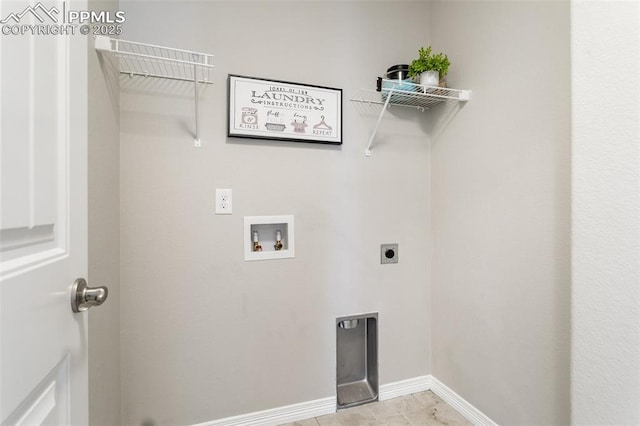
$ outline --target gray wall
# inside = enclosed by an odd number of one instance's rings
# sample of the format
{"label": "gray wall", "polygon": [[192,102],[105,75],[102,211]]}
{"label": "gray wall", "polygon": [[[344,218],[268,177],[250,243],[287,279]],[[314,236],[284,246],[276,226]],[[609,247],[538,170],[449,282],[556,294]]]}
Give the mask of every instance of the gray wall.
{"label": "gray wall", "polygon": [[518,2],[432,1],[430,33],[433,46],[449,53],[453,63],[449,80],[450,86],[473,89],[472,100],[463,109],[442,111],[431,117],[433,267],[432,284],[432,374],[500,424],[569,424],[570,205],[570,93],[569,2]]}
{"label": "gray wall", "polygon": [[[572,252],[573,260],[572,317],[572,423],[577,425],[592,424],[640,424],[640,263],[640,121],[640,21],[640,5],[636,2],[573,2],[572,6],[573,166],[573,231]],[[593,67],[594,57],[605,64],[617,74],[613,81],[602,77]]]}
{"label": "gray wall", "polygon": [[[120,425],[120,314],[119,293],[120,277],[119,263],[120,257],[119,164],[119,77],[112,62],[102,59],[96,52],[90,39],[88,57],[88,96],[89,100],[88,143],[88,278],[91,285],[108,285],[109,297],[103,306],[89,310],[89,413],[91,425]],[[89,1],[90,10],[117,10],[118,1]]]}
{"label": "gray wall", "polygon": [[[193,88],[187,84],[136,79],[121,81],[121,291],[123,423],[138,424],[145,419],[167,424],[190,424],[335,395],[335,317],[371,311],[379,312],[379,348],[380,380],[382,384],[429,374],[429,158],[425,116],[416,111],[393,111],[382,124],[372,158],[364,157],[364,149],[377,116],[350,103],[361,87],[374,88],[375,78],[391,65],[409,60],[428,39],[428,7],[427,3],[358,2],[122,2],[121,6],[127,13],[126,39],[215,53],[214,85],[204,91],[201,110],[203,148],[193,148]],[[226,138],[226,78],[231,73],[343,88],[344,144],[340,147]],[[295,214],[296,256],[293,260],[243,262],[243,215]],[[214,188],[233,188],[233,216],[214,215]],[[400,264],[380,266],[379,243],[400,243]]]}

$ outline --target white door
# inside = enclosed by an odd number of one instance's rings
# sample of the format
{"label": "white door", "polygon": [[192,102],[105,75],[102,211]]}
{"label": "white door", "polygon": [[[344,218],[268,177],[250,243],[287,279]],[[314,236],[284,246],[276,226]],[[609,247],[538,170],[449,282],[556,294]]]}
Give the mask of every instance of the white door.
{"label": "white door", "polygon": [[[87,163],[86,158],[87,112],[87,36],[8,34],[0,34],[0,140],[1,144],[0,271],[0,424],[5,425],[73,424],[85,426],[88,422],[87,343],[87,313],[73,313],[70,304],[70,288],[76,278],[85,276],[87,269]],[[64,11],[62,1],[10,1],[0,0],[0,20],[12,26],[53,24]],[[86,10],[86,3],[66,0],[66,10]]]}

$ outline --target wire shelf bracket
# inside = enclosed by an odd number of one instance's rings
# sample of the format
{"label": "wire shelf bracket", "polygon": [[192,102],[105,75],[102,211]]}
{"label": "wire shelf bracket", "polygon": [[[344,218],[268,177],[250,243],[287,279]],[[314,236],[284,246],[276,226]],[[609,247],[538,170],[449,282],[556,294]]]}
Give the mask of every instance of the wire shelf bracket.
{"label": "wire shelf bracket", "polygon": [[194,86],[195,137],[194,146],[201,147],[201,143],[199,131],[198,108],[199,101],[198,90],[198,84],[212,84],[211,75],[213,67],[213,55],[199,52],[178,49],[118,39],[98,35],[94,37],[95,49],[100,52],[107,53],[119,58],[119,72],[126,75],[150,77],[193,82]]}
{"label": "wire shelf bracket", "polygon": [[361,98],[351,98],[352,102],[381,107],[378,118],[365,150],[365,154],[367,157],[371,156],[371,149],[379,126],[386,111],[392,106],[397,106],[414,108],[424,112],[432,107],[445,102],[465,102],[470,101],[471,91],[439,87],[428,86],[410,83],[400,80],[390,80],[378,78],[377,85],[377,90],[365,89],[361,89]]}

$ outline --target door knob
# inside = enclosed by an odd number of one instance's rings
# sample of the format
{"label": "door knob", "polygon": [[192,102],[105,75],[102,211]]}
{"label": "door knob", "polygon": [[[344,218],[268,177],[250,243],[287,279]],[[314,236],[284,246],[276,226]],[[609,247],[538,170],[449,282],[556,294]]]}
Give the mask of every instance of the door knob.
{"label": "door knob", "polygon": [[85,311],[94,306],[102,305],[108,296],[108,289],[106,286],[96,287],[88,287],[86,280],[82,278],[77,278],[72,286],[71,295],[71,305],[73,312],[80,312]]}

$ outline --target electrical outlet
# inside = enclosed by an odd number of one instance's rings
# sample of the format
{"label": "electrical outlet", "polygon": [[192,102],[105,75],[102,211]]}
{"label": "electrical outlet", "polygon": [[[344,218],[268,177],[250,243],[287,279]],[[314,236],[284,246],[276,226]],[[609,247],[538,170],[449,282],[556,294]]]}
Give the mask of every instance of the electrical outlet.
{"label": "electrical outlet", "polygon": [[216,189],[216,214],[232,214],[232,189]]}
{"label": "electrical outlet", "polygon": [[380,249],[380,254],[381,264],[387,264],[398,263],[399,258],[398,243],[392,244],[381,244]]}

